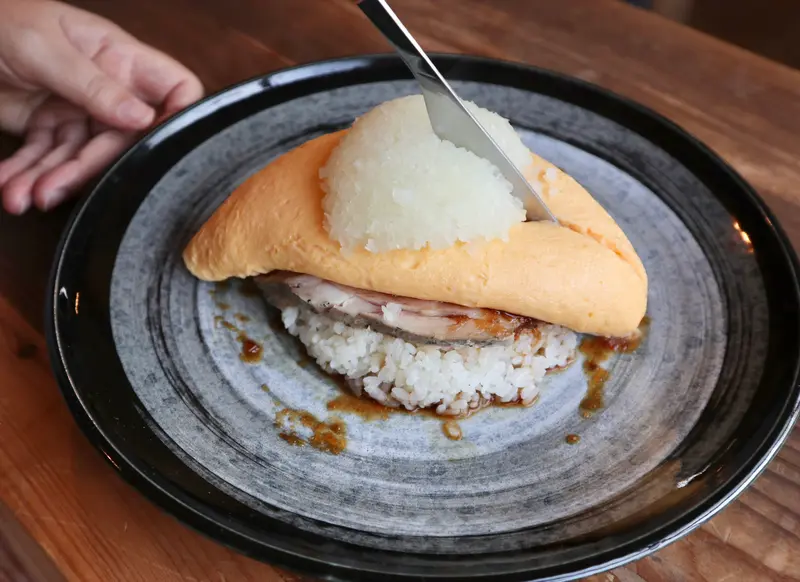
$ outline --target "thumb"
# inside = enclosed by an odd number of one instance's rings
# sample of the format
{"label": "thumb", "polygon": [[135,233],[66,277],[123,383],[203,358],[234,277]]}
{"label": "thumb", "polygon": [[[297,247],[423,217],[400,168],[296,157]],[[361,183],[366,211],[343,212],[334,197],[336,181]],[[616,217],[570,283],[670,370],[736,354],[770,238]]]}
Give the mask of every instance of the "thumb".
{"label": "thumb", "polygon": [[104,123],[122,129],[138,130],[147,128],[153,121],[156,115],[154,109],[135,96],[118,82],[99,69],[92,61],[69,45],[65,45],[58,53],[49,67],[42,71],[40,82],[53,92],[83,108],[93,117]]}

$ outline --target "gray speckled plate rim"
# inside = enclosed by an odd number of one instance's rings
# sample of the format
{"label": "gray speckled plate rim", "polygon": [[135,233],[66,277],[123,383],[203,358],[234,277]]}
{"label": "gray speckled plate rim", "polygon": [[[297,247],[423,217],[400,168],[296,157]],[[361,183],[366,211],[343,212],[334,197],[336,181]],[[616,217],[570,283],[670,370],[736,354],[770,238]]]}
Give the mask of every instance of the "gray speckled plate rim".
{"label": "gray speckled plate rim", "polygon": [[[136,462],[127,457],[92,416],[73,380],[66,363],[58,322],[59,282],[66,248],[87,206],[94,196],[134,151],[132,147],[112,168],[92,193],[76,209],[60,243],[51,275],[51,287],[53,294],[48,299],[46,318],[48,325],[48,345],[56,373],[73,414],[92,441],[123,476],[139,485],[140,490],[159,504],[164,504],[161,495],[167,494],[173,502],[180,501],[141,472]],[[681,527],[642,550],[582,571],[580,576],[616,566],[662,547],[693,529],[706,520],[748,486],[763,470],[779,449],[791,430],[800,410],[796,398],[782,405],[780,430],[776,433],[774,425],[765,439],[756,447],[759,460],[742,467],[730,480],[739,480],[738,485],[726,491],[720,490],[704,509],[698,512]],[[354,69],[369,63],[374,57],[367,56],[335,60],[300,66],[239,84],[220,95],[212,95],[154,130],[143,141],[161,141],[192,122],[229,105],[235,104],[243,95],[254,94],[266,87],[320,75],[315,66],[331,72]],[[729,168],[723,164],[727,173],[740,184],[744,192],[761,211],[767,224],[781,244],[796,282],[796,259],[783,231],[755,193]],[[668,121],[640,106],[603,89],[598,90],[615,98],[627,107],[639,110],[669,129],[680,134],[681,138],[708,155],[717,158],[710,150]],[[574,83],[597,89],[589,83],[570,79]],[[765,451],[763,443],[767,441],[771,443]],[[793,395],[797,396],[796,381]],[[551,579],[567,579],[560,576]],[[536,69],[525,67],[528,71]]]}

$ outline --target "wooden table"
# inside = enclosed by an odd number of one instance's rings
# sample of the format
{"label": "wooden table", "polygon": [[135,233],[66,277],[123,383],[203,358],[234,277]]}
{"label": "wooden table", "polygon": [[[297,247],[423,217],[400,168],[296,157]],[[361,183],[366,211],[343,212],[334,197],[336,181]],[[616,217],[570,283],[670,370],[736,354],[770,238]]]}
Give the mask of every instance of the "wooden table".
{"label": "wooden table", "polygon": [[[19,219],[0,214],[0,500],[6,507],[0,507],[0,580],[281,582],[300,579],[239,555],[195,533],[164,514],[124,483],[79,433],[60,396],[48,364],[42,332],[42,308],[49,265],[69,207],[47,215],[31,214]],[[797,246],[800,233],[800,74],[654,15],[611,0],[393,0],[395,8],[428,50],[470,53],[521,61],[558,70],[599,84],[644,103],[684,126],[733,164],[769,202]],[[388,51],[387,45],[347,0],[81,0],[74,3],[112,18],[140,38],[172,54],[198,72],[209,91],[288,65],[348,54]],[[591,579],[598,582],[669,581],[747,582],[800,580],[800,433],[796,430],[776,460],[745,494],[704,527],[647,559]]]}

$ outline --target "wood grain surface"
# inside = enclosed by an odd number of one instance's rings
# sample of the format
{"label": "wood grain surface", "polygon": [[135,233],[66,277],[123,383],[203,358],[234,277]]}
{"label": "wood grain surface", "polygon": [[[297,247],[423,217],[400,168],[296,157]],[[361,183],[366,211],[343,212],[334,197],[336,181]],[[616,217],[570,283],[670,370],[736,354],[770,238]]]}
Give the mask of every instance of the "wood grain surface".
{"label": "wood grain surface", "polygon": [[[48,271],[55,247],[70,210],[68,206],[54,212],[15,218],[0,213],[0,501],[7,509],[0,509],[0,582],[8,580],[277,582],[303,579],[241,556],[203,537],[166,516],[124,483],[80,434],[60,396],[47,361],[42,331],[42,308]],[[597,83],[652,107],[689,130],[737,168],[773,208],[797,248],[800,233],[800,73],[615,0],[393,0],[394,7],[426,49],[487,55],[547,67]],[[199,74],[209,91],[292,64],[350,54],[388,51],[388,47],[348,0],[81,0],[73,3],[113,19],[138,37],[176,56]],[[777,459],[739,499],[699,530],[644,560],[589,579],[593,582],[748,582],[800,580],[800,432],[797,428]],[[15,146],[12,140],[1,139],[0,156]]]}

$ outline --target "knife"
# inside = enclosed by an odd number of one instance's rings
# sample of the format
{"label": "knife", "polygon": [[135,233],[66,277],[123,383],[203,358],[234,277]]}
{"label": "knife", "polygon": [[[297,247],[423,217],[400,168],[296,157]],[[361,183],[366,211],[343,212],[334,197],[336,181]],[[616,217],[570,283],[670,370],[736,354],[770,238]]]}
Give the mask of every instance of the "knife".
{"label": "knife", "polygon": [[420,86],[432,127],[437,136],[469,151],[495,165],[512,186],[512,194],[522,201],[529,221],[558,221],[528,181],[466,107],[390,7],[385,0],[361,0],[357,5],[394,48],[408,67]]}

